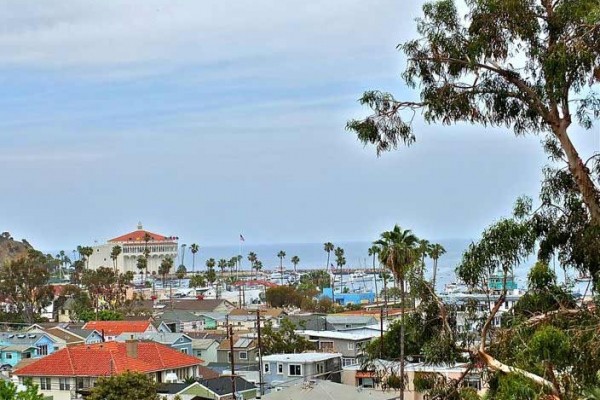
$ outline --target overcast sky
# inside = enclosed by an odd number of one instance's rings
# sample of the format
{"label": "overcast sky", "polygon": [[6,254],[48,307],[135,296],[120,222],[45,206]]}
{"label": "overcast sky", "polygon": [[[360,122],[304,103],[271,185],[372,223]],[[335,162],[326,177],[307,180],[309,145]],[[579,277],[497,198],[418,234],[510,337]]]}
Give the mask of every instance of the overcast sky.
{"label": "overcast sky", "polygon": [[[416,121],[417,145],[376,158],[373,148],[364,148],[344,127],[347,120],[367,113],[355,101],[365,89],[386,89],[402,97],[416,96],[400,82],[404,61],[394,46],[414,36],[414,19],[419,13],[420,3],[394,0],[266,1],[202,1],[148,0],[141,1],[53,0],[51,6],[38,0],[0,1],[0,140],[0,228],[43,249],[66,249],[107,239],[134,229],[139,220],[147,229],[205,245],[236,243],[241,232],[250,243],[370,240],[397,223],[427,238],[474,238],[487,224],[508,212],[517,195],[538,193],[541,166],[546,162],[537,138],[516,138],[504,129],[486,129],[476,126],[428,126]],[[576,137],[585,154],[599,149],[598,131]]]}

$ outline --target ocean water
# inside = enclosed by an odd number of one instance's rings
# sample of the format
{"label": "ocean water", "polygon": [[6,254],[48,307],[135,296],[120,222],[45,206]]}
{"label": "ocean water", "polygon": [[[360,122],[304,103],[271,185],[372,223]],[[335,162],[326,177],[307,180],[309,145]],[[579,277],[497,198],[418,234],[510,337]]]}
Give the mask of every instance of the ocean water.
{"label": "ocean water", "polygon": [[[258,258],[263,264],[263,270],[279,271],[279,260],[276,254],[281,250],[285,251],[284,267],[290,271],[293,267],[290,258],[295,255],[301,258],[297,268],[301,270],[314,269],[321,269],[325,267],[327,262],[327,254],[323,249],[323,243],[292,243],[251,245],[244,242],[241,249],[241,253],[244,257],[242,264],[242,270],[251,268],[247,256],[250,251],[256,252]],[[438,261],[437,286],[439,290],[443,289],[444,285],[455,281],[455,269],[461,259],[462,254],[472,240],[466,239],[449,239],[432,242],[443,244],[447,252]],[[368,248],[373,244],[369,242],[341,242],[333,244],[337,247],[342,247],[345,252],[346,263],[345,268],[359,269],[372,267],[372,257],[368,257]],[[207,259],[212,258],[217,260],[223,258],[228,259],[240,253],[240,246],[201,246],[200,250],[196,255],[196,270],[206,270],[205,263]],[[520,287],[524,287],[531,263],[525,262],[515,270],[515,275]],[[192,259],[190,251],[186,251],[184,262],[189,272],[192,270]],[[427,271],[425,276],[431,276],[432,270],[432,260],[426,260]],[[329,264],[335,264],[335,257],[332,251]]]}
{"label": "ocean water", "polygon": [[[218,246],[200,246],[200,250],[195,256],[195,271],[206,271],[206,260],[210,258],[219,259],[228,259],[239,254],[243,255],[241,270],[250,270],[250,262],[246,259],[249,252],[254,251],[263,264],[263,271],[279,271],[278,251],[283,250],[286,254],[283,265],[288,270],[292,270],[293,266],[289,259],[297,255],[300,259],[298,270],[320,269],[325,268],[327,260],[327,254],[323,249],[323,243],[291,243],[269,244],[254,244],[243,242],[240,250],[240,245]],[[456,281],[455,269],[461,259],[463,252],[472,240],[466,239],[445,239],[431,242],[443,244],[447,252],[438,260],[437,291],[443,290],[445,284]],[[368,249],[373,243],[366,242],[343,242],[333,243],[337,247],[342,247],[345,252],[346,263],[345,268],[358,269],[371,268],[373,258],[368,256]],[[515,278],[520,288],[525,288],[527,276],[530,268],[535,261],[536,257],[532,256],[514,269]],[[187,248],[183,260],[188,271],[193,271],[191,252]],[[432,260],[426,259],[426,277],[431,277],[432,271]],[[555,268],[559,281],[563,281],[563,273],[557,264]],[[329,264],[335,264],[335,257],[332,251]],[[176,265],[181,265],[181,250]],[[569,276],[574,277],[575,273],[571,272]],[[56,250],[49,253],[56,254]],[[579,288],[575,290],[584,291]]]}

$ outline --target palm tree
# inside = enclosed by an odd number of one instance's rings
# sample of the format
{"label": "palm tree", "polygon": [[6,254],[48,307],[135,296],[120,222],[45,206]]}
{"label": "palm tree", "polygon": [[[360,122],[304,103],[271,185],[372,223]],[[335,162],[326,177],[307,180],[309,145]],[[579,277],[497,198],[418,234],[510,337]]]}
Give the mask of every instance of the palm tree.
{"label": "palm tree", "polygon": [[163,288],[164,288],[166,280],[166,275],[168,275],[174,264],[174,260],[171,257],[167,256],[162,260],[160,265],[158,269],[158,273],[162,276]]}
{"label": "palm tree", "polygon": [[[250,251],[247,258],[250,263],[251,267],[251,269],[255,269],[255,264],[258,259],[256,253]],[[256,279],[258,279],[258,270],[256,274]]]}
{"label": "palm tree", "polygon": [[145,257],[141,256],[140,255],[137,259],[136,267],[140,272],[141,275],[142,273],[142,281],[143,279],[143,272],[147,267],[147,260]]}
{"label": "palm tree", "polygon": [[121,246],[117,245],[116,245],[112,248],[110,256],[113,262],[113,267],[116,274],[117,271],[117,262],[118,256],[122,253],[122,249]]}
{"label": "palm tree", "polygon": [[209,258],[206,262],[205,264],[207,268],[207,270],[213,269],[214,268],[216,264],[216,260],[213,258]]}
{"label": "palm tree", "polygon": [[375,298],[377,298],[379,294],[377,286],[377,278],[376,269],[375,262],[376,258],[379,253],[379,249],[377,246],[373,245],[368,249],[368,255],[373,257],[372,258],[372,265],[374,280]]}
{"label": "palm tree", "polygon": [[257,259],[254,265],[254,269],[256,270],[256,275],[258,280],[258,274],[261,269],[262,271],[263,266],[262,261],[258,260]]}
{"label": "palm tree", "polygon": [[179,283],[179,287],[181,287],[181,281],[185,276],[187,272],[185,265],[181,264],[177,269],[176,274]]}
{"label": "palm tree", "polygon": [[86,264],[86,269],[89,269],[89,258],[93,253],[93,248],[88,246],[83,246],[85,247],[78,246],[78,250],[80,255],[84,260]]}
{"label": "palm tree", "polygon": [[195,256],[198,251],[199,251],[199,247],[197,244],[193,243],[194,244],[191,244],[189,248],[192,254],[193,265],[192,266],[192,273],[196,272],[195,271]]}
{"label": "palm tree", "polygon": [[404,400],[404,361],[405,319],[405,278],[410,271],[415,268],[421,256],[419,249],[419,239],[409,230],[403,230],[396,224],[393,229],[382,233],[379,240],[373,242],[380,250],[379,256],[380,262],[386,266],[392,273],[400,287],[401,309],[400,344],[400,375],[402,382],[400,392],[400,399]]}
{"label": "palm tree", "polygon": [[438,264],[438,260],[442,255],[446,253],[446,249],[440,244],[436,244],[438,243],[432,245],[430,255],[433,261],[433,269],[432,284],[433,290],[435,290],[437,270]]}
{"label": "palm tree", "polygon": [[424,279],[425,265],[425,258],[429,256],[431,250],[431,246],[432,246],[428,240],[424,239],[420,239],[419,242],[419,246],[418,251],[420,252],[421,256],[421,262],[419,274],[420,274],[421,279]]}
{"label": "palm tree", "polygon": [[300,258],[297,256],[293,256],[291,259],[291,261],[294,267],[294,274],[298,273],[297,272],[297,265],[300,261]]}
{"label": "palm tree", "polygon": [[334,249],[334,244],[330,242],[326,242],[325,244],[324,242],[324,250],[327,254],[327,258],[326,271],[328,271],[330,266],[330,254]]}
{"label": "palm tree", "polygon": [[280,260],[280,265],[281,285],[283,285],[283,260],[286,256],[286,253],[282,250],[280,250],[277,255],[277,256]]}
{"label": "palm tree", "polygon": [[[343,267],[346,263],[346,260],[344,256],[344,249],[340,247],[338,247],[334,250],[334,254],[336,257],[336,264],[338,267],[340,271],[340,290],[342,294],[344,292],[343,277]],[[335,298],[333,301],[335,302]]]}
{"label": "palm tree", "polygon": [[235,256],[231,258],[230,259],[228,262],[228,266],[230,270],[230,276],[234,276],[234,271],[236,270],[237,262],[237,256]]}
{"label": "palm tree", "polygon": [[224,276],[224,272],[227,267],[228,263],[226,259],[220,259],[218,262],[218,268],[220,268],[221,272],[221,278],[222,280]]}

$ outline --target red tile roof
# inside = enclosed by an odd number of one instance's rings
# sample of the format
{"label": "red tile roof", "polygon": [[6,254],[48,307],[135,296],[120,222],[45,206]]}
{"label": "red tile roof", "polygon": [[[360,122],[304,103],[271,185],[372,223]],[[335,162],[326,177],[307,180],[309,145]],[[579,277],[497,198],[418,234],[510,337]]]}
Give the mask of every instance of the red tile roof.
{"label": "red tile roof", "polygon": [[154,233],[144,230],[137,230],[131,232],[109,240],[109,242],[144,242],[144,238],[147,233],[151,237],[150,241],[175,241],[176,239],[172,237],[166,237],[162,235]]}
{"label": "red tile roof", "polygon": [[83,327],[83,329],[90,330],[96,330],[101,333],[103,332],[105,336],[116,336],[125,333],[145,333],[151,326],[151,322],[147,320],[145,321],[126,321],[88,321]]}
{"label": "red tile roof", "polygon": [[203,362],[201,359],[185,354],[159,343],[142,341],[137,343],[138,349],[137,358],[127,356],[127,343],[117,342],[102,343],[91,345],[79,345],[64,348],[21,368],[13,372],[16,376],[104,376],[131,371],[146,373],[196,366]]}

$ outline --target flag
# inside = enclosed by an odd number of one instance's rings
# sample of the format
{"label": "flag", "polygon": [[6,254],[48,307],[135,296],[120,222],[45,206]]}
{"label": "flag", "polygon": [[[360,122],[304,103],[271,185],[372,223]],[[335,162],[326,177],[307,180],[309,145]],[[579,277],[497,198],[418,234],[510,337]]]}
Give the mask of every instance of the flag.
{"label": "flag", "polygon": [[243,241],[241,242],[245,241],[245,239],[242,234],[239,235],[240,241]]}

